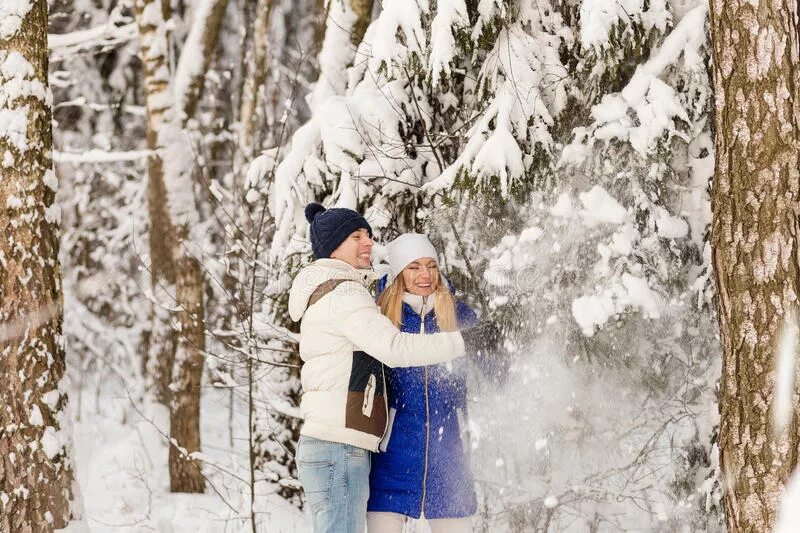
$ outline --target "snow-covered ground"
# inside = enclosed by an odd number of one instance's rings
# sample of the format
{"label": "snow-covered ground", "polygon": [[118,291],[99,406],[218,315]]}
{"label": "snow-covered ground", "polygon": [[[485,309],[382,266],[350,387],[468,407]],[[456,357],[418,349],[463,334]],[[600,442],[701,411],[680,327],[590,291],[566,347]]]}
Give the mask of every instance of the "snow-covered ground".
{"label": "snow-covered ground", "polygon": [[[247,469],[246,410],[243,405],[235,406],[231,425],[228,391],[208,387],[204,390],[201,421],[203,454],[206,458],[205,473],[208,478],[206,494],[174,494],[169,492],[168,451],[163,434],[168,430],[168,412],[159,405],[135,406],[117,380],[104,384],[99,394],[91,387],[83,391],[80,419],[73,422],[73,460],[80,492],[78,504],[83,506],[83,517],[62,531],[66,533],[253,533],[246,514],[248,507]],[[276,485],[264,482],[260,487],[256,503],[258,532],[285,533],[311,531],[310,519],[275,493]],[[412,521],[406,526],[405,533],[427,533],[429,529],[424,521]],[[73,407],[77,406],[78,390],[72,394]]]}
{"label": "snow-covered ground", "polygon": [[[170,533],[224,533],[253,532],[247,514],[249,502],[247,464],[246,409],[234,408],[233,424],[229,424],[229,405],[227,391],[208,388],[204,391],[202,409],[202,449],[207,460],[204,469],[208,482],[205,494],[174,494],[169,492],[168,451],[163,434],[169,430],[167,412],[160,406],[134,406],[121,385],[117,382],[104,384],[98,396],[92,391],[84,391],[80,419],[74,422],[74,463],[84,511],[82,521],[71,523],[68,533],[130,533],[147,532]],[[274,493],[275,485],[265,483],[258,486],[256,504],[258,531],[283,532],[306,532],[311,528],[303,513]]]}

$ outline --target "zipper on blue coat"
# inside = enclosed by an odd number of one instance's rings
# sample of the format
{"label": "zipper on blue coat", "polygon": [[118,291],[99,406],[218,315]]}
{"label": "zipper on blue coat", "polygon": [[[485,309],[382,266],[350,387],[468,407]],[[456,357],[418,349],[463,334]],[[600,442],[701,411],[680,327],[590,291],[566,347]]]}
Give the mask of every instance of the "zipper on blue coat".
{"label": "zipper on blue coat", "polygon": [[[424,376],[424,388],[425,404],[426,420],[425,424],[426,432],[426,437],[424,453],[424,459],[423,482],[421,504],[421,516],[425,515],[424,509],[427,484],[428,462],[430,434],[430,414],[429,405],[428,382],[428,366],[423,366]],[[420,334],[425,334],[425,316],[427,300],[427,296],[423,296],[423,304],[420,313]]]}

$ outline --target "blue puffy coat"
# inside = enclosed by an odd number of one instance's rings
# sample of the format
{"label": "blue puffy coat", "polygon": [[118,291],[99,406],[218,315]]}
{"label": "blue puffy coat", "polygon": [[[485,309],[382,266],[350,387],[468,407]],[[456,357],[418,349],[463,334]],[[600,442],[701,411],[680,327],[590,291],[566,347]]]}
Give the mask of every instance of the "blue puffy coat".
{"label": "blue puffy coat", "polygon": [[[461,440],[466,430],[459,422],[466,409],[466,360],[462,358],[453,362],[420,367],[385,369],[389,398],[389,426],[381,447],[382,453],[372,454],[368,512],[393,512],[416,518],[423,514],[428,519],[468,517],[476,513],[477,504],[466,442]],[[424,333],[439,331],[433,309],[422,317],[404,301],[403,306],[401,332],[420,333],[424,322]],[[461,329],[477,322],[476,314],[465,304],[456,301],[457,321]],[[378,292],[382,291],[386,283],[385,277],[378,282]]]}

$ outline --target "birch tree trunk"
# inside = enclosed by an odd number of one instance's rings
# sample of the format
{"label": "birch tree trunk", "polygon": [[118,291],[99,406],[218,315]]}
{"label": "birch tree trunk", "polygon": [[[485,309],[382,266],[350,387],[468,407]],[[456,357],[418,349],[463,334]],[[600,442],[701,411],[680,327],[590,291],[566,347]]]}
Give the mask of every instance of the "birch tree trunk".
{"label": "birch tree trunk", "polygon": [[151,215],[151,248],[154,261],[162,261],[164,278],[153,275],[153,293],[156,298],[163,297],[164,301],[157,300],[156,326],[162,330],[174,321],[177,332],[169,331],[172,337],[159,348],[155,330],[151,341],[161,357],[153,366],[158,367],[159,388],[170,400],[170,442],[169,455],[170,484],[172,492],[204,492],[205,483],[200,463],[190,455],[200,450],[200,394],[205,351],[204,278],[200,263],[202,235],[197,234],[199,222],[193,180],[196,164],[186,125],[195,112],[198,99],[203,89],[203,80],[214,52],[227,0],[206,0],[195,4],[194,19],[173,78],[168,67],[169,38],[164,8],[158,0],[138,0],[136,9],[145,74],[146,102],[148,122],[148,145],[157,153],[149,160],[149,190],[161,196],[149,195]]}
{"label": "birch tree trunk", "polygon": [[798,260],[800,173],[800,92],[798,84],[798,3],[788,0],[751,2],[712,0],[711,19],[716,107],[716,166],[712,195],[713,215],[712,244],[718,296],[717,302],[723,351],[720,406],[721,413],[720,458],[726,491],[724,501],[729,532],[765,532],[774,529],[782,488],[796,464],[800,437],[797,388],[793,388],[790,400],[794,408],[784,426],[774,419],[776,351],[786,320],[797,320],[797,299],[800,292],[800,271]]}
{"label": "birch tree trunk", "polygon": [[[151,157],[148,161],[148,176],[147,189],[149,224],[150,267],[152,294],[153,299],[151,332],[148,338],[147,367],[148,380],[155,391],[157,399],[165,405],[169,405],[171,393],[169,388],[178,335],[171,326],[169,309],[175,300],[176,271],[169,244],[175,240],[174,230],[168,213],[166,188],[164,183],[163,166],[160,157]],[[137,2],[137,18],[143,67],[145,97],[147,109],[147,149],[154,151],[158,149],[158,136],[170,103],[168,96],[169,87],[168,40],[165,28],[156,24],[164,18],[156,16],[155,10],[160,9],[159,2]],[[147,6],[151,6],[150,11],[146,11]]]}
{"label": "birch tree trunk", "polygon": [[67,397],[58,387],[66,366],[61,322],[63,315],[60,266],[58,260],[58,229],[60,213],[54,202],[57,183],[51,161],[52,139],[51,111],[48,99],[47,4],[45,0],[17,4],[17,12],[7,16],[0,25],[0,154],[4,154],[0,163],[0,328],[0,518],[0,531],[27,533],[49,532],[66,526],[70,518],[69,505],[72,477],[65,439],[60,434]]}

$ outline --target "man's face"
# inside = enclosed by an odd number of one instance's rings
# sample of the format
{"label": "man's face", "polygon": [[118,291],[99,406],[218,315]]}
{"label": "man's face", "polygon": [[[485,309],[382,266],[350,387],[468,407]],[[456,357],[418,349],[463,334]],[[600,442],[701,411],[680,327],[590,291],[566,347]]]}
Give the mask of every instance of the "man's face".
{"label": "man's face", "polygon": [[371,250],[374,243],[367,230],[362,228],[357,230],[352,233],[332,252],[330,257],[344,261],[356,268],[371,268]]}

